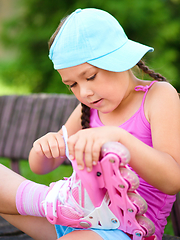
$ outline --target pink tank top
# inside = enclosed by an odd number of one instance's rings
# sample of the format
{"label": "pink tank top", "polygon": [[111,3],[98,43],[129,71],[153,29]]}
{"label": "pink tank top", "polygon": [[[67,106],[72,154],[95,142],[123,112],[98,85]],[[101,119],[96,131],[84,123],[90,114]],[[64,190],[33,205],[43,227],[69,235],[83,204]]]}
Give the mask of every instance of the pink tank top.
{"label": "pink tank top", "polygon": [[[156,235],[159,240],[161,240],[164,230],[164,228],[167,223],[166,218],[169,216],[173,203],[177,197],[175,196],[165,194],[147,183],[146,181],[139,177],[140,181],[140,184],[137,190],[141,196],[145,199],[148,205],[148,209],[145,215],[154,222],[156,229]],[[140,107],[136,113],[129,119],[126,122],[119,126],[124,129],[143,142],[153,148],[150,123],[147,120],[144,113],[144,104],[147,93],[150,88],[156,81],[154,81],[148,86],[136,86],[135,91],[144,91],[145,93]],[[90,124],[91,127],[97,127],[104,126],[100,120],[98,115],[98,111],[95,109],[91,109]]]}

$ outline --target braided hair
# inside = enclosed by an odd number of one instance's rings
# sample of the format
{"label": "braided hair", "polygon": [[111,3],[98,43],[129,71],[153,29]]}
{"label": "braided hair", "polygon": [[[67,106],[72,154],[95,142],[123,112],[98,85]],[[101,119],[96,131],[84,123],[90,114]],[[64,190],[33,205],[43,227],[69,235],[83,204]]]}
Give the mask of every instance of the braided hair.
{"label": "braided hair", "polygon": [[[143,72],[147,74],[155,80],[160,81],[167,81],[165,77],[158,73],[156,73],[152,70],[148,68],[142,60],[140,60],[137,64],[137,65]],[[82,129],[89,128],[90,126],[90,108],[87,106],[83,104],[80,105],[82,105],[82,109],[81,120]]]}
{"label": "braided hair", "polygon": [[147,74],[155,80],[160,81],[167,81],[165,77],[158,73],[156,73],[152,70],[149,69],[141,59],[137,64],[138,67],[142,70],[143,70],[143,72]]}
{"label": "braided hair", "polygon": [[81,104],[82,108],[81,113],[81,123],[82,129],[85,129],[90,127],[90,108],[84,104],[82,102]]}

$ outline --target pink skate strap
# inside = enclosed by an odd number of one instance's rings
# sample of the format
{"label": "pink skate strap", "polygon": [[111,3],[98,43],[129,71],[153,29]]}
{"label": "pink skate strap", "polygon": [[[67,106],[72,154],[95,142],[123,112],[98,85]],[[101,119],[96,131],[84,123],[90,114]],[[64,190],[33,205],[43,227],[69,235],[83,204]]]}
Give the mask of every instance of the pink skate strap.
{"label": "pink skate strap", "polygon": [[[70,160],[76,172],[78,171],[78,175],[80,179],[83,179],[83,186],[84,184],[84,179],[88,179],[85,184],[86,185],[85,187],[88,193],[94,193],[90,195],[91,200],[95,207],[99,207],[101,204],[105,194],[106,190],[102,188],[104,187],[103,177],[101,176],[97,177],[95,173],[102,173],[102,170],[100,164],[94,166],[95,171],[88,172],[84,169],[80,171],[79,170],[77,167],[77,165],[76,161],[72,161]],[[67,143],[68,137],[67,131],[65,126],[63,124],[62,128],[64,141],[66,146],[66,155],[69,159],[69,154],[68,147]],[[97,186],[97,178],[99,184]]]}

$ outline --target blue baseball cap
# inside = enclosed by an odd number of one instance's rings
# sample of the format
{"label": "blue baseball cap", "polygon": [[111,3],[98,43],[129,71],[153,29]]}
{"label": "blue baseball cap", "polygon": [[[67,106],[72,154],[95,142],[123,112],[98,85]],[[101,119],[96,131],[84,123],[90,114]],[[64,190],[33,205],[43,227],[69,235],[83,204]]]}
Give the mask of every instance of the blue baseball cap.
{"label": "blue baseball cap", "polygon": [[117,20],[111,15],[105,11],[93,8],[89,8],[85,9],[78,9],[71,14],[65,21],[55,38],[53,43],[50,48],[49,58],[52,60],[55,69],[60,69],[67,68],[82,64],[86,62],[96,67],[110,71],[119,72],[125,71],[136,65],[147,52],[155,50],[153,48],[128,39],[123,29]]}

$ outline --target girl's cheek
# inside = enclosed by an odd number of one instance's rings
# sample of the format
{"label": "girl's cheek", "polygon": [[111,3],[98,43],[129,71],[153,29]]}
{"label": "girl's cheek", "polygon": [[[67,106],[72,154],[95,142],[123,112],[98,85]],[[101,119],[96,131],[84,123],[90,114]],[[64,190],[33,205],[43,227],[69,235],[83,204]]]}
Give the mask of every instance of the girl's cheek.
{"label": "girl's cheek", "polygon": [[77,89],[73,88],[71,88],[72,93],[78,98],[79,96],[79,92],[78,94],[79,91]]}

